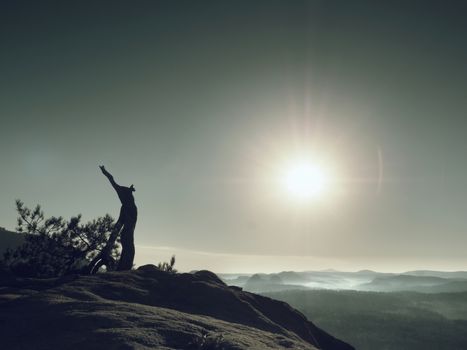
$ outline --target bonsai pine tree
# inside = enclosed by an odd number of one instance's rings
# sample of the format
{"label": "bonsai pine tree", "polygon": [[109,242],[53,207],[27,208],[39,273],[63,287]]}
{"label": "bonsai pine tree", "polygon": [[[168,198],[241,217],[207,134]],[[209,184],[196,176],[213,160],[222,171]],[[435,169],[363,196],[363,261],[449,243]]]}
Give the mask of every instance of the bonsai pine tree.
{"label": "bonsai pine tree", "polygon": [[120,245],[117,238],[110,247],[106,244],[115,225],[113,219],[109,214],[86,223],[81,223],[81,215],[74,216],[67,220],[62,217],[55,217],[45,218],[44,213],[39,205],[32,209],[27,208],[22,201],[16,200],[16,207],[18,218],[17,230],[25,235],[25,243],[15,250],[7,250],[3,256],[2,265],[18,276],[31,277],[54,277],[74,273],[84,272],[88,264],[107,246],[109,253],[109,261],[106,266],[108,270],[115,269],[120,255]]}

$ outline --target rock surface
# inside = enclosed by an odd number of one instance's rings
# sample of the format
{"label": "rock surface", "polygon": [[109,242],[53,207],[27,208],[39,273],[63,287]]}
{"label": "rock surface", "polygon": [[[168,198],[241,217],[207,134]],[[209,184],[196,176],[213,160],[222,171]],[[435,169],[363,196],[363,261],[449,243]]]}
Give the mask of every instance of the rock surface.
{"label": "rock surface", "polygon": [[2,348],[9,349],[210,349],[319,349],[352,350],[351,346],[334,338],[311,323],[300,313],[285,303],[227,286],[214,274],[208,271],[200,271],[193,274],[172,274],[160,271],[152,265],[145,265],[135,271],[104,273],[91,276],[69,276],[60,279],[40,280],[13,280],[6,277],[0,285],[0,323]]}

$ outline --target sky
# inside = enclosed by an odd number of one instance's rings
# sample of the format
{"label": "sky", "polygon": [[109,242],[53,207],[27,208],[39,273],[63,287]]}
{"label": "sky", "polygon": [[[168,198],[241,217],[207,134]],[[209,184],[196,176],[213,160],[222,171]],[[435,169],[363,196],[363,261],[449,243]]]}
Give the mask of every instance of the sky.
{"label": "sky", "polygon": [[[109,213],[117,218],[120,204],[115,193],[97,167],[103,163],[121,185],[134,184],[139,215],[135,235],[137,264],[158,263],[175,254],[179,270],[209,269],[218,272],[263,272],[322,269],[400,271],[414,269],[467,270],[467,161],[467,44],[467,3],[460,1],[187,1],[0,1],[0,177],[0,225],[13,230],[16,222],[14,199],[20,199],[30,206],[41,203],[46,215],[69,217],[81,213],[85,221]],[[328,193],[309,201],[298,200],[284,190],[278,179],[289,161],[306,155],[332,169],[333,180]]]}

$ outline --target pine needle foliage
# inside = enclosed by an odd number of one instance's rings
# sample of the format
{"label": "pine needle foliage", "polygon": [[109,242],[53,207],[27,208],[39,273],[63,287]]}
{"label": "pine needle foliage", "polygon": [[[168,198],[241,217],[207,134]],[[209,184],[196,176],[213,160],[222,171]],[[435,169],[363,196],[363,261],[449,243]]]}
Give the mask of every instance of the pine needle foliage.
{"label": "pine needle foliage", "polygon": [[[4,254],[1,264],[16,275],[24,277],[37,277],[41,278],[56,277],[73,273],[82,273],[87,265],[105,246],[114,225],[114,219],[108,214],[85,223],[81,223],[81,215],[74,216],[67,220],[62,217],[54,217],[46,218],[39,204],[33,210],[26,207],[22,201],[16,200],[16,209],[18,213],[17,231],[25,235],[25,241],[23,245],[13,250],[7,250]],[[114,261],[118,261],[120,253],[120,244],[118,239],[112,249],[111,255]],[[112,265],[106,269],[113,269]]]}

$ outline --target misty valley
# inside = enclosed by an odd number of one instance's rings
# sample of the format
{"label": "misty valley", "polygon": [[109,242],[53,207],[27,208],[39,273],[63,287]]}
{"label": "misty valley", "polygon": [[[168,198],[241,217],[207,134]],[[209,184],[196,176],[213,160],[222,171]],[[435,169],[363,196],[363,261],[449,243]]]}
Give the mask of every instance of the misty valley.
{"label": "misty valley", "polygon": [[380,273],[367,270],[355,272],[326,271],[291,272],[273,274],[224,274],[220,275],[227,284],[241,287],[245,290],[265,295],[272,298],[286,302],[303,313],[308,319],[313,319],[318,326],[361,350],[384,349],[390,350],[447,349],[467,349],[467,272],[411,271],[400,274],[390,273]]}

